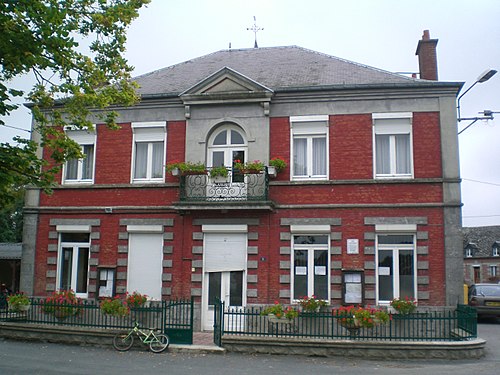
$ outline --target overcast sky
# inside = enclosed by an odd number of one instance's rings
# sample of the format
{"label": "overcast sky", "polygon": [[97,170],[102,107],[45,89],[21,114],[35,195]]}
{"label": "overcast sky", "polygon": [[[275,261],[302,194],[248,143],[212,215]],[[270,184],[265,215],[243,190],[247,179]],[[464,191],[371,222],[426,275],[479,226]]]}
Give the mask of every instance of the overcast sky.
{"label": "overcast sky", "polygon": [[[131,65],[135,66],[134,76],[142,74],[227,48],[252,48],[254,44],[254,33],[246,29],[253,27],[255,15],[258,27],[264,28],[257,33],[258,47],[267,47],[295,45],[393,72],[418,72],[418,62],[414,52],[424,29],[430,30],[431,38],[440,39],[437,47],[439,80],[465,82],[463,91],[473,84],[482,72],[490,68],[500,71],[500,0],[317,0],[152,0],[151,4],[141,11],[140,17],[130,27],[126,55]],[[496,119],[487,123],[478,122],[459,136],[464,226],[500,225],[500,112]],[[473,117],[485,109],[500,111],[500,72],[490,80],[476,86],[461,99],[461,117]],[[31,117],[25,109],[11,116],[6,123],[29,130]],[[15,135],[30,136],[25,132],[4,128],[0,130],[0,142],[8,141]],[[471,121],[463,121],[459,126],[460,130]]]}

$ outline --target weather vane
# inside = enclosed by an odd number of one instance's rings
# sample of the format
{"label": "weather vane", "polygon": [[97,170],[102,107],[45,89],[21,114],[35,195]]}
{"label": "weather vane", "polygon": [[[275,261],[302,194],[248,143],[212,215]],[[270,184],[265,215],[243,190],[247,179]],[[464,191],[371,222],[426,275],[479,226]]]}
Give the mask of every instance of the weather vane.
{"label": "weather vane", "polygon": [[255,40],[254,44],[254,48],[258,48],[257,39],[257,32],[265,29],[257,26],[256,22],[256,18],[254,15],[254,25],[250,28],[248,28],[246,29],[254,32]]}

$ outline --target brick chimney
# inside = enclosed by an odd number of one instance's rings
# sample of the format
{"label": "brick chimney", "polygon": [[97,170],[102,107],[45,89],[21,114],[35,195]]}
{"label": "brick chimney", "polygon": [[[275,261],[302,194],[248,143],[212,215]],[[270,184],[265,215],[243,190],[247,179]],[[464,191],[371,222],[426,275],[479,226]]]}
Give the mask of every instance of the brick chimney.
{"label": "brick chimney", "polygon": [[438,80],[437,58],[436,47],[439,39],[430,39],[430,35],[429,30],[424,30],[422,38],[418,43],[416,54],[418,56],[419,60],[420,79],[433,80]]}

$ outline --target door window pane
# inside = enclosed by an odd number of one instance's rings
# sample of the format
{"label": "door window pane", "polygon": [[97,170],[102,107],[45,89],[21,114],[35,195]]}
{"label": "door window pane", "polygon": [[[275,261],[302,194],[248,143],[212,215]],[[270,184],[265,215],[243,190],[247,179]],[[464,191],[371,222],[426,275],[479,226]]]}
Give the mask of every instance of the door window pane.
{"label": "door window pane", "polygon": [[225,154],[224,151],[213,151],[212,156],[212,166],[214,167],[219,166],[223,166],[225,165],[224,154]]}
{"label": "door window pane", "polygon": [[308,273],[308,250],[294,250],[294,270],[293,268],[294,275],[294,299],[299,299],[303,297],[308,295],[308,287],[307,283]]}
{"label": "door window pane", "polygon": [[242,295],[243,297],[243,271],[230,271],[230,293],[229,306],[242,306],[243,302]]}
{"label": "door window pane", "polygon": [[89,248],[78,248],[78,257],[76,281],[76,289],[75,287],[77,293],[87,293],[87,282],[88,268]]}
{"label": "door window pane", "polygon": [[379,274],[378,281],[379,300],[384,301],[389,301],[394,298],[393,289],[393,250],[378,250],[378,270]]}
{"label": "door window pane", "polygon": [[208,304],[211,305],[215,305],[216,301],[216,299],[221,299],[221,277],[222,273],[220,272],[213,272],[209,274],[208,299]]}
{"label": "door window pane", "polygon": [[327,300],[328,298],[328,250],[314,250],[314,294],[318,300],[319,299]]}
{"label": "door window pane", "polygon": [[73,289],[71,287],[72,268],[73,262],[73,247],[62,247],[62,253],[60,277],[60,289],[65,290]]}
{"label": "door window pane", "polygon": [[399,292],[400,298],[406,298],[404,297],[414,298],[414,271],[413,250],[400,250],[398,255],[399,259],[399,287],[400,291]]}

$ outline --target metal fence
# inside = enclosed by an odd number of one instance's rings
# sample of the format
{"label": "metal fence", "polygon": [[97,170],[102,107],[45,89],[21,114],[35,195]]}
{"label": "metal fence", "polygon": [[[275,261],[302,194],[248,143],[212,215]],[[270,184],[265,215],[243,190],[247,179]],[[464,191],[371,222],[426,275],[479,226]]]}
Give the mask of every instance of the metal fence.
{"label": "metal fence", "polygon": [[477,337],[477,316],[473,308],[463,305],[459,305],[453,310],[433,311],[417,313],[407,315],[393,314],[387,324],[378,324],[371,328],[363,327],[346,327],[341,324],[340,317],[331,311],[327,311],[315,313],[300,313],[298,317],[292,320],[282,319],[278,321],[261,314],[262,308],[256,307],[251,308],[225,309],[222,304],[218,311],[223,311],[219,322],[220,326],[220,335],[243,335],[277,337],[300,337],[332,339],[343,339],[401,341],[446,341],[469,340]]}
{"label": "metal fence", "polygon": [[31,306],[27,311],[21,312],[9,311],[6,303],[0,303],[0,321],[54,325],[76,326],[105,329],[125,329],[131,327],[136,320],[141,327],[158,329],[170,336],[171,343],[186,344],[192,344],[193,338],[193,299],[164,301],[150,301],[143,307],[131,309],[128,315],[121,317],[107,315],[102,312],[98,302],[90,300],[84,300],[81,304],[75,305],[56,303],[47,304],[44,299],[30,298]]}

